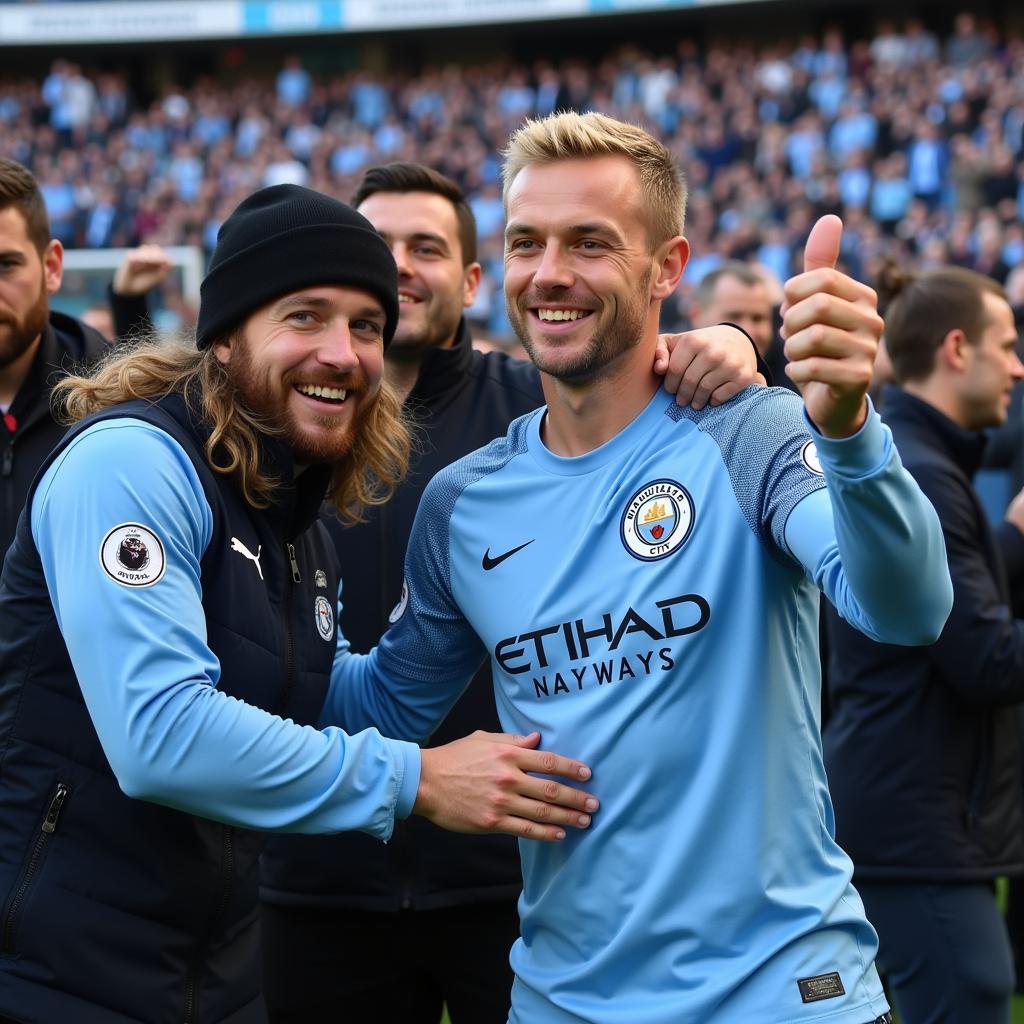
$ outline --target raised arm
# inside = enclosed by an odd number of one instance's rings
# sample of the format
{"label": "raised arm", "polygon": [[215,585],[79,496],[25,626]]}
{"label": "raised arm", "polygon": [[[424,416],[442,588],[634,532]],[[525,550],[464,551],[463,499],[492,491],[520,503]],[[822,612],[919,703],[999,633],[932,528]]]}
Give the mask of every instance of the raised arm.
{"label": "raised arm", "polygon": [[816,443],[816,457],[829,488],[807,496],[792,510],[785,527],[785,543],[848,621],[876,640],[907,644],[931,643],[938,635],[951,607],[952,593],[940,524],[934,509],[900,462],[889,433],[872,410],[867,392],[882,327],[874,291],[835,269],[843,226],[837,217],[827,216],[815,223],[805,249],[805,272],[786,282],[783,327],[789,364],[786,371],[802,390],[806,416]]}

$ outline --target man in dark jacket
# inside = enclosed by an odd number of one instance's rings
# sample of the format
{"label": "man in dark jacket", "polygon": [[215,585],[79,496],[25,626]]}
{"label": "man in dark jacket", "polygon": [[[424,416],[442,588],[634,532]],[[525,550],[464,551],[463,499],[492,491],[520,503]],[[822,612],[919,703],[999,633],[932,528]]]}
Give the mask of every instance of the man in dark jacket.
{"label": "man in dark jacket", "polygon": [[[445,1001],[454,1024],[504,1024],[508,1014],[512,976],[507,953],[519,934],[517,901],[521,886],[518,851],[512,839],[496,836],[447,836],[429,822],[401,821],[386,848],[364,835],[274,838],[263,858],[262,879],[265,990],[274,1024],[325,1019],[340,1005],[354,1018],[437,1024]],[[341,557],[344,578],[342,629],[355,651],[370,651],[387,628],[389,616],[401,599],[405,550],[422,491],[435,472],[505,432],[511,421],[543,404],[539,376],[532,364],[474,351],[462,311],[473,302],[480,276],[474,217],[457,183],[422,165],[402,163],[370,169],[352,200],[388,241],[399,268],[400,319],[386,362],[386,373],[419,429],[420,449],[403,484],[386,506],[369,511],[366,522],[350,527],[327,520]],[[691,337],[676,347],[665,383],[696,405],[724,399],[750,381],[753,369],[740,375],[720,352]],[[489,667],[483,667],[431,740],[432,745],[477,729],[499,731]],[[733,345],[753,364],[747,341],[737,332],[721,332]]]}
{"label": "man in dark jacket", "polygon": [[107,349],[107,341],[96,331],[76,319],[49,310],[49,296],[56,293],[62,281],[63,251],[61,241],[51,238],[46,208],[35,178],[21,165],[9,159],[0,159],[0,414],[0,481],[3,495],[0,516],[0,560],[11,543],[29,485],[41,463],[63,434],[65,427],[54,420],[50,408],[50,392],[54,380],[72,368],[96,361]]}
{"label": "man in dark jacket", "polygon": [[1024,492],[1010,504],[1006,521],[992,531],[970,480],[981,462],[985,441],[982,431],[1005,421],[1012,386],[1024,373],[1016,352],[1017,333],[1004,290],[993,280],[962,268],[939,268],[903,282],[886,312],[886,340],[899,386],[884,391],[884,415],[906,466],[940,514],[954,591],[954,607],[938,642],[930,648],[899,648],[874,643],[846,626],[830,608],[829,687],[833,712],[824,734],[825,757],[836,814],[837,839],[854,861],[856,883],[880,939],[879,961],[904,1020],[940,1024],[1004,1024],[1009,1019],[1013,969],[1005,928],[992,894],[995,877],[1024,873],[1024,823],[1022,819],[1017,705],[1024,700],[1024,623],[1012,616],[1009,585],[1024,578]]}

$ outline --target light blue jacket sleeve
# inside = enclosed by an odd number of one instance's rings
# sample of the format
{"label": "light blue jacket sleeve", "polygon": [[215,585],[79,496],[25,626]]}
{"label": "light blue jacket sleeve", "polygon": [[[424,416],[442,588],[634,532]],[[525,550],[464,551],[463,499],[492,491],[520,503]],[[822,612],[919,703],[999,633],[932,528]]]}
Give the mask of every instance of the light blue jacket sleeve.
{"label": "light blue jacket sleeve", "polygon": [[937,640],[952,606],[952,590],[940,522],[932,505],[902,465],[889,430],[871,407],[866,423],[856,435],[846,439],[827,439],[808,421],[827,486],[803,498],[789,514],[785,527],[785,544],[844,619],[875,641],[904,645],[927,645]]}
{"label": "light blue jacket sleeve", "polygon": [[[208,645],[200,579],[200,561],[212,535],[212,513],[193,465],[181,447],[167,434],[139,420],[106,420],[85,430],[58,457],[42,479],[31,505],[31,526],[55,612],[92,721],[114,774],[126,794],[236,825],[258,829],[318,833],[357,829],[387,840],[396,817],[410,813],[419,780],[419,749],[413,744],[385,740],[374,729],[350,736],[337,729],[298,726],[217,690],[220,666]],[[102,543],[115,527],[133,522],[160,541],[163,573],[146,586],[126,586],[105,570]]]}

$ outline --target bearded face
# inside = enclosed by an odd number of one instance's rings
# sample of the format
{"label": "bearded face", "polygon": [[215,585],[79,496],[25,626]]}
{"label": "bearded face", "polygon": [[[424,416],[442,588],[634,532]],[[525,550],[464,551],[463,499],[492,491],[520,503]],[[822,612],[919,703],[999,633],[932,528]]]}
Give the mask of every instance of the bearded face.
{"label": "bearded face", "polygon": [[49,316],[48,294],[42,269],[27,297],[17,307],[14,302],[0,304],[0,369],[9,366],[24,354],[40,336],[46,327]]}

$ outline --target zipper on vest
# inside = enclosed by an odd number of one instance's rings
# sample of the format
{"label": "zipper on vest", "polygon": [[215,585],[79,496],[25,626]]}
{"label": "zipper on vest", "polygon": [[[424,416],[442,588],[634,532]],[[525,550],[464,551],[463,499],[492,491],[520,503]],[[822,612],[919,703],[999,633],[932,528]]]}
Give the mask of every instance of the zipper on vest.
{"label": "zipper on vest", "polygon": [[56,830],[63,806],[69,793],[69,787],[59,781],[50,802],[21,881],[16,890],[3,924],[3,937],[2,952],[6,955],[15,953],[14,944],[21,911],[27,894],[39,869],[48,841]]}
{"label": "zipper on vest", "polygon": [[[233,889],[234,867],[233,828],[222,824],[222,860],[220,897],[218,901],[217,910],[208,927],[208,934],[204,946],[208,945],[210,938],[219,924],[225,920]],[[194,1024],[196,1003],[196,995],[200,974],[206,957],[201,953],[189,968],[186,985],[184,1011],[184,1024]]]}
{"label": "zipper on vest", "polygon": [[14,455],[12,442],[6,446],[3,453],[2,466],[2,476],[7,479],[12,475],[13,469],[13,459]]}
{"label": "zipper on vest", "polygon": [[294,545],[286,542],[286,547],[290,565],[293,586],[285,586],[283,616],[286,645],[286,675],[280,698],[272,713],[287,718],[287,708],[294,685],[295,669],[295,652],[294,635],[291,621],[294,589],[301,581],[301,575],[297,561]]}

